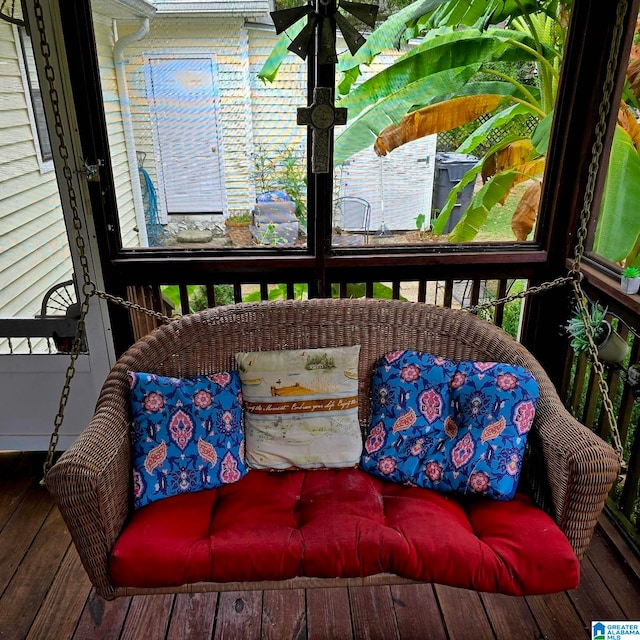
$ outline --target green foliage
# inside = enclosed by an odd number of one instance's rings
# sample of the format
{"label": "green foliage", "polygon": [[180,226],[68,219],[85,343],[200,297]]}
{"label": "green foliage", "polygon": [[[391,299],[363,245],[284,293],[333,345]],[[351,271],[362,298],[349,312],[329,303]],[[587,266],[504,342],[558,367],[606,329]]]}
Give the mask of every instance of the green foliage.
{"label": "green foliage", "polygon": [[640,231],[640,217],[637,212],[640,201],[640,158],[629,135],[619,127],[616,127],[598,222],[594,238],[593,250],[613,262],[620,262],[632,256]]}
{"label": "green foliage", "polygon": [[640,268],[634,266],[630,266],[624,268],[621,275],[624,277],[629,278],[636,278],[640,277]]}
{"label": "green foliage", "polygon": [[570,344],[575,353],[582,353],[588,351],[588,344],[586,324],[590,326],[593,334],[593,338],[596,344],[605,336],[607,328],[605,316],[608,308],[602,306],[597,302],[592,304],[586,323],[581,314],[576,310],[566,325],[567,332],[571,337]]}
{"label": "green foliage", "polygon": [[251,215],[247,213],[240,214],[235,214],[228,216],[227,221],[232,223],[243,224],[247,224],[251,222]]}
{"label": "green foliage", "polygon": [[294,146],[283,147],[277,155],[270,153],[263,145],[258,145],[253,156],[254,164],[254,170],[251,175],[256,185],[257,193],[265,193],[271,191],[282,190],[286,192],[296,204],[296,214],[301,224],[306,227],[307,210],[306,201],[307,179],[307,170],[305,158],[305,154]]}
{"label": "green foliage", "polygon": [[[346,298],[364,298],[366,295],[366,287],[365,283],[347,283]],[[373,288],[373,297],[380,299],[391,299],[393,291],[390,287],[381,283],[374,283]],[[269,300],[283,300],[287,299],[287,286],[284,282],[269,289]],[[296,283],[294,286],[294,299],[303,299],[308,297],[308,285],[301,283]],[[243,298],[243,302],[256,302],[261,300],[260,291],[255,291]],[[332,298],[340,298],[340,288],[339,284],[332,284]]]}
{"label": "green foliage", "polygon": [[[515,339],[517,340],[523,301],[521,299],[517,299],[504,305],[502,328]],[[525,280],[516,280],[510,288],[508,293],[510,295],[519,293],[523,291],[525,283]]]}
{"label": "green foliage", "polygon": [[[206,287],[202,285],[189,285],[187,290],[189,301],[189,312],[193,313],[209,308],[206,291]],[[214,293],[217,306],[220,306],[234,303],[233,285],[214,285]],[[180,313],[181,308],[180,293],[179,287],[175,285],[169,285],[161,287],[162,295],[172,303],[176,313]]]}
{"label": "green foliage", "polygon": [[[268,300],[287,300],[287,283],[281,283],[269,289]],[[298,300],[306,299],[308,296],[308,285],[304,283],[294,283],[294,295],[293,299]],[[261,295],[259,290],[257,290],[243,297],[243,302],[258,302],[262,300]]]}

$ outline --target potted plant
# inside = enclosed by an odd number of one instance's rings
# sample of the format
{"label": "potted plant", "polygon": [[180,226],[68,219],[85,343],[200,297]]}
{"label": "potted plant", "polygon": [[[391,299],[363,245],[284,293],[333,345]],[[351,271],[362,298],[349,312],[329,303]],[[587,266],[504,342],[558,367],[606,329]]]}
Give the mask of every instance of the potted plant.
{"label": "potted plant", "polygon": [[[627,354],[629,347],[626,341],[614,331],[611,325],[606,319],[607,307],[603,307],[597,302],[591,305],[588,322],[593,333],[594,341],[598,351],[598,357],[604,362],[611,364],[618,364],[622,362]],[[585,323],[580,313],[577,310],[567,323],[566,328],[571,338],[570,345],[576,354],[585,353],[588,349],[588,342]]]}
{"label": "potted plant", "polygon": [[621,289],[624,293],[631,294],[637,294],[640,288],[640,268],[633,266],[628,266],[623,269],[621,276]]}
{"label": "potted plant", "polygon": [[226,218],[225,223],[227,233],[233,245],[237,247],[247,247],[252,245],[252,237],[249,227],[252,221],[252,216],[248,213],[245,212],[233,214]]}

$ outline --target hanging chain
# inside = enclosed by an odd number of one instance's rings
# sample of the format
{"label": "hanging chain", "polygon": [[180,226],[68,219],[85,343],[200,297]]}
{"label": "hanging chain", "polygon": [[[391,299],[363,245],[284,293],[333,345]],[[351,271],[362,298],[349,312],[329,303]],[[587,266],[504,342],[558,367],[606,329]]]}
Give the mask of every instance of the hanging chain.
{"label": "hanging chain", "polygon": [[55,74],[51,61],[51,49],[47,39],[42,5],[40,0],[34,0],[34,10],[40,42],[40,48],[44,62],[44,71],[48,86],[54,119],[54,127],[58,142],[58,151],[63,164],[62,171],[69,199],[69,205],[71,209],[75,243],[82,274],[80,314],[70,355],[70,362],[65,373],[65,380],[59,402],[59,408],[54,420],[54,428],[51,435],[47,454],[43,469],[45,478],[52,465],[59,439],[59,432],[64,420],[64,414],[69,398],[72,380],[76,372],[75,365],[81,351],[81,347],[86,328],[86,319],[89,309],[89,300],[94,295],[122,306],[131,310],[141,312],[165,322],[171,322],[172,319],[158,312],[127,301],[122,298],[98,290],[91,278],[85,240],[82,234],[83,227],[78,205],[78,200],[69,159],[69,150],[66,144],[59,97],[55,84]]}
{"label": "hanging chain", "polygon": [[92,294],[104,300],[126,308],[131,311],[137,311],[160,320],[164,323],[170,323],[179,316],[170,317],[160,312],[153,310],[132,302],[128,301],[121,297],[113,295],[101,290],[95,289]]}
{"label": "hanging chain", "polygon": [[[573,273],[578,273],[585,250],[589,221],[593,204],[597,176],[604,145],[603,142],[607,125],[607,120],[611,107],[611,98],[615,82],[615,70],[623,34],[623,23],[628,7],[626,0],[621,0],[617,7],[617,18],[612,39],[602,97],[599,108],[599,120],[596,128],[591,160],[589,167],[588,178],[580,218],[580,225],[577,231],[577,240],[574,248]],[[588,344],[588,350],[597,378],[603,406],[608,422],[614,448],[622,461],[624,449],[618,427],[614,409],[605,377],[604,367],[598,357],[598,349],[595,343],[595,338],[580,279],[576,279],[572,283],[576,305],[583,321]]]}
{"label": "hanging chain", "polygon": [[474,313],[503,305],[509,302],[525,298],[543,292],[547,291],[566,284],[575,280],[574,275],[569,275],[556,278],[552,281],[546,282],[540,285],[534,286],[517,293],[498,298],[476,305],[463,307],[464,310]]}

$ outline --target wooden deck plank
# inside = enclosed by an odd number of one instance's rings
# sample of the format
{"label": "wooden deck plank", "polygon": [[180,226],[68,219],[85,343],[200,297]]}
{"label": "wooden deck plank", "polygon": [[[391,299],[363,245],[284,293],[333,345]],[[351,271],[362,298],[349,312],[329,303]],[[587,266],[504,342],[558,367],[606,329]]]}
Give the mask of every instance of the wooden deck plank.
{"label": "wooden deck plank", "polygon": [[174,598],[173,595],[161,594],[163,595],[149,595],[133,597],[122,629],[121,640],[164,640],[169,622]]}
{"label": "wooden deck plank", "polygon": [[592,539],[589,551],[589,557],[595,568],[606,583],[608,588],[623,611],[627,620],[640,620],[640,585],[633,582],[627,574],[625,566],[621,563],[618,557],[604,541],[600,535],[596,534]]}
{"label": "wooden deck plank", "polygon": [[95,593],[93,588],[82,611],[73,639],[74,640],[93,640],[98,638],[102,640],[119,640],[122,628],[128,612],[132,598],[125,597],[110,601],[106,601]]}
{"label": "wooden deck plank", "polygon": [[0,530],[2,530],[17,508],[28,489],[39,480],[37,468],[41,469],[41,459],[31,454],[23,454],[15,458],[14,456],[4,457],[0,463]]}
{"label": "wooden deck plank", "polygon": [[550,640],[577,640],[590,637],[590,625],[588,631],[576,612],[566,592],[539,596],[528,596],[526,599],[537,623],[541,630],[544,637]]}
{"label": "wooden deck plank", "polygon": [[14,467],[18,460],[23,454],[19,451],[0,451],[0,482],[4,481],[11,474]]}
{"label": "wooden deck plank", "polygon": [[209,639],[213,636],[218,593],[197,593],[195,594],[180,594],[176,595],[167,636],[167,640],[180,640],[186,638],[196,640],[201,639]]}
{"label": "wooden deck plank", "polygon": [[398,631],[394,613],[390,588],[386,586],[375,586],[371,587],[349,587],[349,593],[352,615],[353,631],[355,638],[370,640],[387,640],[398,637]]}
{"label": "wooden deck plank", "polygon": [[70,544],[70,536],[57,509],[53,509],[50,513],[30,548],[0,600],[0,636],[5,640],[22,640],[28,632],[46,596],[53,579]]}
{"label": "wooden deck plank", "polygon": [[305,593],[304,589],[294,589],[296,590],[265,591],[263,597],[262,628],[262,639],[267,640],[283,640],[287,639],[298,640],[305,640],[307,636]]}
{"label": "wooden deck plank", "polygon": [[[632,579],[638,584],[640,584],[640,556],[634,554],[626,539],[620,532],[615,524],[609,520],[605,513],[599,519],[595,535],[606,541],[605,544],[612,550],[618,561],[622,563],[628,571]],[[640,341],[637,342],[640,346]]]}
{"label": "wooden deck plank", "polygon": [[493,631],[479,595],[477,592],[440,585],[435,585],[434,589],[442,612],[450,640],[494,640],[496,636]]}
{"label": "wooden deck plank", "polygon": [[262,617],[262,606],[263,594],[260,590],[251,592],[227,592],[219,594],[214,640],[225,640],[229,638],[242,638],[246,640],[257,640],[261,639]]}
{"label": "wooden deck plank", "polygon": [[131,598],[120,598],[108,601],[101,597],[92,589],[82,611],[76,631],[73,636],[73,640],[91,640],[96,637],[102,640],[119,640],[123,625],[131,604]]}
{"label": "wooden deck plank", "polygon": [[480,596],[492,628],[497,638],[517,638],[522,640],[531,639],[537,640],[540,636],[540,630],[526,602],[523,598],[497,594],[482,593]]}
{"label": "wooden deck plank", "polygon": [[46,489],[36,484],[32,485],[20,501],[0,533],[0,595],[4,592],[33,541],[53,507],[51,499]]}
{"label": "wooden deck plank", "polygon": [[308,636],[309,640],[324,638],[334,638],[342,640],[348,640],[353,638],[348,588],[314,588],[307,591],[306,607],[307,617]]}
{"label": "wooden deck plank", "polygon": [[72,638],[82,612],[83,607],[91,591],[91,584],[83,568],[74,545],[70,545],[60,568],[43,602],[27,636],[27,640],[46,640],[53,638],[64,640]]}
{"label": "wooden deck plank", "polygon": [[441,614],[432,585],[428,584],[409,584],[405,585],[393,585],[391,591],[400,640],[421,640],[425,638],[432,640],[446,640],[447,636]]}
{"label": "wooden deck plank", "polygon": [[582,563],[580,584],[577,589],[567,592],[584,625],[590,629],[591,622],[597,620],[619,620],[624,619],[625,615],[620,606],[616,601],[589,558],[585,558]]}

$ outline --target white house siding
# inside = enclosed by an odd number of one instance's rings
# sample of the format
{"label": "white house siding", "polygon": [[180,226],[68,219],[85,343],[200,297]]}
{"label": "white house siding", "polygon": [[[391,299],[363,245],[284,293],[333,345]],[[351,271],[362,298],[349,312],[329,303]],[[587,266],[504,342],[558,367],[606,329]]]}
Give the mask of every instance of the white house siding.
{"label": "white house siding", "polygon": [[113,56],[114,36],[112,21],[106,17],[94,15],[94,27],[100,70],[100,76],[102,88],[112,167],[114,178],[119,221],[123,246],[128,247],[135,247],[140,245],[136,225],[135,210],[122,116]]}
{"label": "white house siding", "polygon": [[28,96],[25,92],[20,70],[18,47],[12,26],[0,20],[0,317],[31,317],[40,312],[41,301],[46,291],[56,284],[70,278],[72,270],[67,236],[63,220],[57,183],[53,169],[41,171],[29,117]]}
{"label": "white house siding", "polygon": [[214,13],[228,15],[244,16],[259,15],[266,15],[271,8],[268,0],[206,0],[198,2],[194,2],[191,0],[152,0],[151,2],[155,7],[159,13],[168,13],[175,12],[184,14],[189,12],[194,13]]}
{"label": "white house siding", "polygon": [[273,29],[262,25],[249,25],[249,69],[251,81],[251,95],[253,107],[253,137],[256,148],[264,150],[269,157],[276,157],[286,148],[304,151],[306,143],[306,127],[296,125],[297,108],[306,106],[307,97],[306,63],[293,53],[289,54],[280,68],[274,82],[264,82],[258,78],[258,74],[278,39]]}

